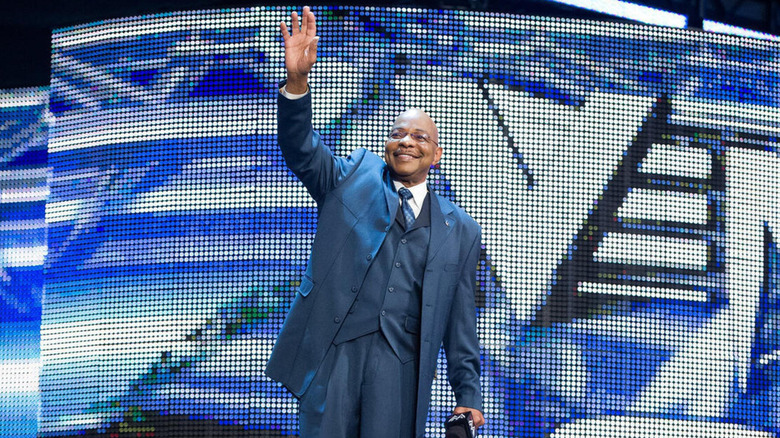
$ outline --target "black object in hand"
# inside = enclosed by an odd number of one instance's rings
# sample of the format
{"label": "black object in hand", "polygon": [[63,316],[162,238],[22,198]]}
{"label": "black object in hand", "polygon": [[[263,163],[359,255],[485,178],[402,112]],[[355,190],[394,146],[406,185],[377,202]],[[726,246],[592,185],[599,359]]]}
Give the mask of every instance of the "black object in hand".
{"label": "black object in hand", "polygon": [[476,438],[476,431],[472,417],[471,412],[469,411],[459,414],[454,414],[445,421],[445,438]]}

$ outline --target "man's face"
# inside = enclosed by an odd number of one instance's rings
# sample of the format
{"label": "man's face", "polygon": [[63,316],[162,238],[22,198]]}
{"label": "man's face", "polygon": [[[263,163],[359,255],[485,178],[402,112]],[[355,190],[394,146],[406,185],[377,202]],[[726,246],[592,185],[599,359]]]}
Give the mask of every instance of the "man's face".
{"label": "man's face", "polygon": [[438,163],[441,157],[442,150],[438,145],[438,134],[437,129],[432,119],[420,109],[411,109],[399,115],[394,124],[385,146],[385,160],[390,169],[392,177],[408,187],[422,183],[426,178],[431,166]]}

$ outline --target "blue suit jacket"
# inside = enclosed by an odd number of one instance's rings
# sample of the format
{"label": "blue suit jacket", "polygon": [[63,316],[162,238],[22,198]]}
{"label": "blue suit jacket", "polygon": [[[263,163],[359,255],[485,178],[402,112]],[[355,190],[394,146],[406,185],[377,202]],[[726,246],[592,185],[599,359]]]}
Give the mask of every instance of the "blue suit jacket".
{"label": "blue suit jacket", "polygon": [[[266,375],[285,385],[298,398],[306,391],[352,304],[368,269],[395,217],[399,202],[384,161],[376,155],[364,149],[358,149],[346,158],[336,157],[312,129],[311,93],[299,100],[290,100],[279,94],[278,111],[278,139],[286,164],[303,183],[318,205],[318,225],[308,265],[266,368]],[[477,223],[460,208],[431,191],[431,236],[422,289],[418,400],[416,412],[416,436],[423,436],[439,348],[444,344],[448,365],[448,374],[458,405],[482,410],[480,383],[480,351],[476,332],[475,289],[475,272],[480,253],[481,232]]]}

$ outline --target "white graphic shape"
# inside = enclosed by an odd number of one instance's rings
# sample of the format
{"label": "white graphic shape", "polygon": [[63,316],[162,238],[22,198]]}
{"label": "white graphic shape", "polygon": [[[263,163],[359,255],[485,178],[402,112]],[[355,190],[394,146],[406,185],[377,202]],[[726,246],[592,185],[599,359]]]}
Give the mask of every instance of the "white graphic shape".
{"label": "white graphic shape", "polygon": [[[744,392],[747,388],[750,356],[764,272],[764,227],[768,224],[771,229],[776,229],[780,218],[780,210],[775,197],[766,193],[780,193],[780,158],[774,153],[749,149],[731,148],[726,155],[727,206],[725,230],[726,262],[726,277],[725,292],[727,304],[687,341],[684,348],[662,366],[654,379],[645,389],[631,409],[636,412],[666,413],[671,412],[700,417],[716,418],[725,415],[731,391]],[[737,388],[733,388],[736,379]]]}
{"label": "white graphic shape", "polygon": [[712,164],[711,157],[706,149],[701,148],[663,144],[654,144],[641,164],[639,171],[643,173],[659,174],[671,176],[677,176],[693,178],[705,179],[710,177]]}
{"label": "white graphic shape", "polygon": [[[437,123],[444,152],[441,165],[460,203],[482,226],[484,243],[494,265],[499,271],[516,319],[527,322],[542,303],[549,289],[550,276],[565,255],[567,248],[587,217],[589,210],[602,192],[650,108],[653,98],[601,93],[595,94],[580,107],[570,106],[495,86],[488,88],[488,94],[498,106],[517,150],[532,173],[534,185],[529,191],[528,180],[512,152],[491,109],[487,107],[483,90],[476,83],[400,81],[396,84],[408,106],[418,106],[428,110]],[[478,133],[463,126],[479,126]]]}
{"label": "white graphic shape", "polygon": [[702,240],[667,237],[627,233],[607,233],[594,256],[595,261],[600,262],[686,269],[705,270],[708,254],[708,248],[706,242]]}
{"label": "white graphic shape", "polygon": [[661,221],[668,221],[702,225],[707,223],[708,216],[707,199],[705,194],[688,193],[672,191],[634,188],[627,196],[618,210],[618,217],[622,218]]}

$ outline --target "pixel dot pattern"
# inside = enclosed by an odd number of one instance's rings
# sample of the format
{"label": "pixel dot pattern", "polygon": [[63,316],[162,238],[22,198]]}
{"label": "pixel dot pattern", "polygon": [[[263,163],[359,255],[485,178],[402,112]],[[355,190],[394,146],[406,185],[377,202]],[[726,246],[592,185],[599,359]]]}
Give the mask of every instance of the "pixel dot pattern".
{"label": "pixel dot pattern", "polygon": [[[432,188],[465,208],[483,227],[483,246],[476,278],[478,327],[482,348],[485,437],[658,437],[780,437],[780,353],[777,237],[780,192],[778,46],[773,42],[645,25],[471,12],[396,8],[318,7],[319,59],[311,75],[315,127],[338,155],[363,147],[380,154],[394,117],[408,107],[423,107],[438,124],[443,157],[428,177]],[[0,363],[5,375],[27,376],[2,380],[3,436],[66,436],[97,433],[112,436],[296,436],[298,402],[262,372],[305,267],[316,226],[316,205],[285,165],[276,145],[276,93],[285,70],[278,24],[294,10],[283,6],[211,11],[191,11],[97,22],[54,31],[51,87],[47,90],[11,90],[2,94],[2,142],[3,333]],[[442,353],[434,385],[426,436],[444,437],[442,423],[454,405]]]}

